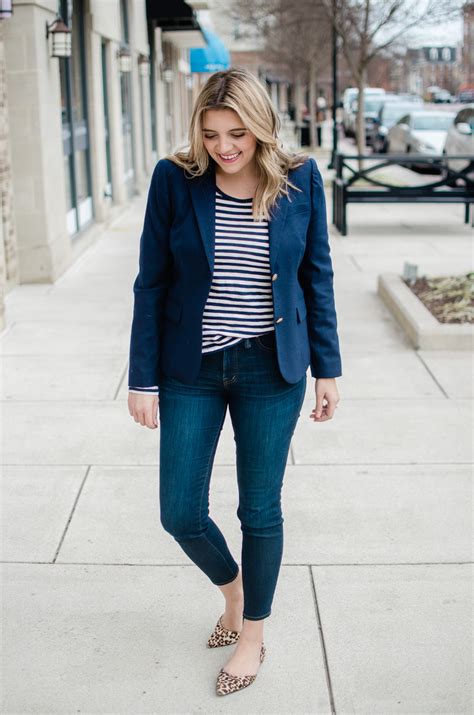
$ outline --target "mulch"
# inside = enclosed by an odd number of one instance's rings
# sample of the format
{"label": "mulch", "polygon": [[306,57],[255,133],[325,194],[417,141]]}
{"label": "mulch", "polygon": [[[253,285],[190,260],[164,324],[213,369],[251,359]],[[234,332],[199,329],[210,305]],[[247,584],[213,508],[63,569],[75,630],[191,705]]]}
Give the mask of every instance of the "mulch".
{"label": "mulch", "polygon": [[440,323],[474,323],[474,271],[464,275],[458,276],[430,277],[423,276],[412,282],[405,280],[406,284]]}

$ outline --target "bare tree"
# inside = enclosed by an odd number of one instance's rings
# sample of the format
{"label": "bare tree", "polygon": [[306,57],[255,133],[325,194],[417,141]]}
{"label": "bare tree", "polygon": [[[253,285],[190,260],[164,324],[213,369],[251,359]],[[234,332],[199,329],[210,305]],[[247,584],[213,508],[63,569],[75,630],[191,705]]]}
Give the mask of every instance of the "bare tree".
{"label": "bare tree", "polygon": [[243,22],[258,28],[259,33],[264,42],[262,57],[277,72],[282,74],[295,84],[297,97],[296,118],[300,120],[300,109],[299,105],[303,87],[308,87],[309,93],[310,131],[310,142],[313,147],[317,144],[315,115],[316,105],[316,92],[318,75],[326,69],[330,60],[331,25],[323,6],[311,0],[236,0],[232,4],[232,14],[240,16]]}
{"label": "bare tree", "polygon": [[[314,91],[315,77],[320,69],[319,60],[324,56],[327,63],[327,46],[331,36],[327,25],[322,16],[322,11],[331,25],[336,29],[344,56],[358,90],[357,135],[358,153],[365,154],[364,90],[367,83],[367,68],[371,61],[380,54],[400,47],[411,30],[437,24],[447,19],[452,19],[462,6],[462,0],[286,0],[236,0],[232,4],[234,13],[240,13],[243,20],[256,25],[267,41],[265,46],[273,48],[273,54],[280,57],[284,64],[308,83],[310,91]],[[314,123],[311,138],[314,144]],[[314,111],[311,99],[311,117]]]}
{"label": "bare tree", "polygon": [[342,50],[358,90],[358,105],[356,127],[358,154],[365,154],[365,148],[364,89],[367,83],[367,69],[370,62],[379,54],[402,44],[408,33],[416,28],[437,24],[446,19],[451,19],[460,6],[459,0],[317,0],[318,5],[322,5],[341,40]]}

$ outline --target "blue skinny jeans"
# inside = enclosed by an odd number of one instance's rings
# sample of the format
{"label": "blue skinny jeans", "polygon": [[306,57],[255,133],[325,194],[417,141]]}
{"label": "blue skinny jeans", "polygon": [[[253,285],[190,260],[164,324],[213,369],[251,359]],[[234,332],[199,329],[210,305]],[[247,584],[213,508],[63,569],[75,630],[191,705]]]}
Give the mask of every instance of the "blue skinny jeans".
{"label": "blue skinny jeans", "polygon": [[257,337],[247,338],[222,350],[203,354],[201,368],[196,381],[190,386],[175,378],[161,375],[159,385],[160,455],[160,517],[163,528],[171,534],[187,555],[216,585],[224,585],[235,579],[239,572],[239,566],[229,550],[224,535],[209,515],[209,494],[211,474],[216,450],[228,405],[234,433],[239,501],[237,513],[242,533],[241,565],[244,596],[243,617],[250,620],[259,620],[270,616],[283,553],[283,518],[281,506],[281,491],[290,444],[302,407],[306,386],[306,375],[295,384],[287,383],[279,373],[274,331]]}

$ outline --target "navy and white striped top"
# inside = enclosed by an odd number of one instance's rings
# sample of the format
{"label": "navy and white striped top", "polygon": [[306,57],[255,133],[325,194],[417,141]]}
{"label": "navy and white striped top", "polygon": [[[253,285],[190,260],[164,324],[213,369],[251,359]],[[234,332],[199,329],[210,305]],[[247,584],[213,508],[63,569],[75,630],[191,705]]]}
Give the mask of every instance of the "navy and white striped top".
{"label": "navy and white striped top", "polygon": [[[269,243],[268,220],[254,221],[252,214],[252,198],[244,199],[230,196],[216,187],[215,208],[215,250],[214,269],[209,294],[203,312],[202,353],[216,352],[239,342],[247,337],[253,337],[274,330],[274,319],[271,274],[269,259]],[[129,392],[147,392],[158,395],[158,387],[130,387]]]}

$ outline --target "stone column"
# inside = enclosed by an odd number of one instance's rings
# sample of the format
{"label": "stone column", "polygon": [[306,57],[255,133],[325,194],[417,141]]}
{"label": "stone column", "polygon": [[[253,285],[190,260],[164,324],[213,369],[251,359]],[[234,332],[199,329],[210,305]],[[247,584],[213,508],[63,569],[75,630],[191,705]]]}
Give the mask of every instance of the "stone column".
{"label": "stone column", "polygon": [[9,125],[6,76],[4,41],[4,24],[3,21],[0,25],[0,331],[5,327],[5,320],[4,297],[7,291],[19,282],[18,268],[17,239],[13,203],[11,168],[10,134]]}
{"label": "stone column", "polygon": [[161,68],[163,60],[162,35],[161,28],[155,28],[155,57],[150,60],[155,62],[155,75],[156,81],[155,85],[156,101],[156,137],[158,160],[168,152],[166,137],[166,110],[165,112],[166,103],[165,94],[166,90],[165,83],[162,79],[161,74]]}
{"label": "stone column", "polygon": [[96,221],[102,221],[106,219],[109,213],[109,206],[110,200],[105,198],[105,189],[107,180],[106,169],[106,154],[104,137],[105,133],[105,126],[104,103],[102,73],[102,53],[101,36],[94,31],[92,14],[86,13],[84,19],[85,27],[86,49],[87,86],[89,111],[89,138],[92,181],[92,196]]}
{"label": "stone column", "polygon": [[45,33],[46,22],[51,23],[55,17],[53,9],[20,0],[15,3],[14,16],[4,24],[7,87],[9,107],[14,207],[17,227],[20,274],[20,282],[53,282],[71,263],[71,243],[66,224],[66,198],[62,139],[59,59],[49,57],[49,48]]}

